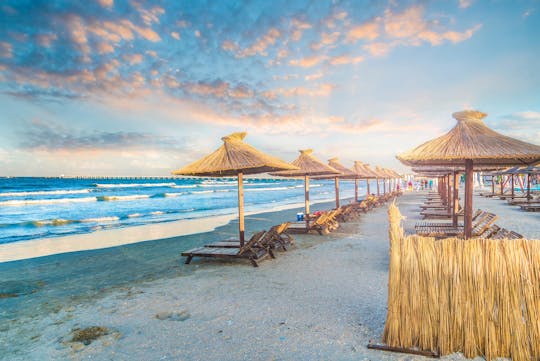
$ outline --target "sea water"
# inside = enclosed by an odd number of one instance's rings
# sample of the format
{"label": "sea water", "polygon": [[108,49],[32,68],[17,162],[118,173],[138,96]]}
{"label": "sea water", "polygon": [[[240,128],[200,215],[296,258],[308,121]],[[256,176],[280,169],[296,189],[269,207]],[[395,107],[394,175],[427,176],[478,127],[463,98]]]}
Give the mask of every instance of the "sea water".
{"label": "sea water", "polygon": [[[37,178],[0,178],[0,244],[43,238],[94,232],[105,229],[197,218],[237,213],[237,183],[234,178],[214,179],[207,178],[113,179]],[[251,178],[244,181],[246,211],[266,210],[276,206],[303,202],[304,196],[303,181],[294,179],[271,179]],[[334,186],[332,181],[311,181],[311,199],[315,201],[331,198]],[[343,196],[351,196],[353,189],[345,189]]]}

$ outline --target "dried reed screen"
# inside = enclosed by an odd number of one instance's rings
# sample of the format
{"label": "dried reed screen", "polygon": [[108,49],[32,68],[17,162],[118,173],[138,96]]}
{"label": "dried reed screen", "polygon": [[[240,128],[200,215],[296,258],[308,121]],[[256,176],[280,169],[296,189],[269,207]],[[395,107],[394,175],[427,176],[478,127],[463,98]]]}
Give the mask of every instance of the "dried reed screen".
{"label": "dried reed screen", "polygon": [[397,206],[391,205],[389,209],[390,227],[390,255],[388,301],[388,311],[383,340],[389,346],[409,348],[416,347],[445,355],[460,351],[468,358],[483,356],[488,360],[500,357],[510,357],[514,360],[540,360],[540,240],[506,240],[472,239],[466,240],[451,238],[436,241],[431,237],[404,236],[400,223],[402,218]]}

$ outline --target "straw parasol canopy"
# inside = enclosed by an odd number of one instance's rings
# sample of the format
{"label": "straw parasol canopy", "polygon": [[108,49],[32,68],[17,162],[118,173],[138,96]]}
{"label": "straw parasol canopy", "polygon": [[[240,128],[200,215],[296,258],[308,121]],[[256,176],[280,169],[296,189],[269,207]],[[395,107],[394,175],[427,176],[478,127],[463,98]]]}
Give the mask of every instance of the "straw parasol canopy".
{"label": "straw parasol canopy", "polygon": [[540,146],[515,139],[498,133],[487,127],[482,120],[487,114],[472,110],[466,110],[451,114],[457,121],[456,126],[445,135],[429,141],[407,152],[397,155],[398,159],[403,163],[410,166],[420,166],[425,165],[438,166],[465,166],[466,179],[465,192],[465,237],[469,238],[472,233],[472,203],[473,167],[508,167],[518,165],[531,165],[540,162]]}
{"label": "straw parasol canopy", "polygon": [[502,168],[518,165],[530,165],[540,162],[540,146],[515,139],[501,134],[487,127],[482,120],[488,115],[479,111],[467,110],[451,114],[457,121],[456,126],[446,134],[423,144],[407,152],[398,155],[397,158],[403,163],[410,166],[426,165],[457,166],[463,166],[465,159],[472,159],[476,165],[493,166]]}
{"label": "straw parasol canopy", "polygon": [[[284,177],[297,177],[304,176],[305,196],[305,214],[310,215],[309,200],[309,176],[315,176],[341,174],[341,173],[320,161],[312,155],[313,151],[312,149],[306,149],[304,150],[300,150],[300,155],[291,164],[299,168],[297,169],[269,173],[272,175]],[[309,227],[309,217],[306,217],[306,227]]]}
{"label": "straw parasol canopy", "polygon": [[183,168],[172,172],[173,174],[178,175],[204,176],[211,177],[220,177],[235,176],[240,173],[245,174],[256,174],[270,172],[280,170],[296,170],[296,167],[275,157],[266,154],[260,151],[243,141],[247,133],[243,132],[237,132],[221,138],[223,144],[215,151],[209,155]]}
{"label": "straw parasol canopy", "polygon": [[[339,175],[334,175],[335,186],[336,204],[336,208],[340,208],[339,191],[339,179],[357,179],[357,174],[353,171],[340,163],[338,158],[335,157],[328,160],[328,165],[339,172]],[[357,191],[355,191],[355,200],[357,200]]]}
{"label": "straw parasol canopy", "polygon": [[283,170],[294,170],[298,168],[275,157],[266,154],[243,142],[244,137],[246,136],[246,132],[236,132],[222,138],[223,143],[218,149],[209,155],[197,161],[173,172],[171,174],[180,175],[214,177],[219,177],[238,176],[238,182],[239,229],[240,242],[240,246],[244,246],[243,174],[250,174],[264,173],[268,172]]}

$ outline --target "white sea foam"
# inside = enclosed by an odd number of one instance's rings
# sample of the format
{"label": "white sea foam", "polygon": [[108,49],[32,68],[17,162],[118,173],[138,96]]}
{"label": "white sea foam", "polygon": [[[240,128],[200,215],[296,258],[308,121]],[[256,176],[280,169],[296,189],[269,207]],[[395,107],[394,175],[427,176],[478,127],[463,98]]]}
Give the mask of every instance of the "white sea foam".
{"label": "white sea foam", "polygon": [[175,193],[164,193],[164,196],[167,197],[176,197],[186,194],[183,192],[177,192]]}
{"label": "white sea foam", "polygon": [[93,202],[97,201],[97,197],[85,197],[83,198],[72,198],[50,199],[26,200],[12,200],[0,202],[0,206],[19,206],[32,205],[47,204],[70,203],[80,203]]}
{"label": "white sea foam", "polygon": [[206,190],[202,191],[196,191],[190,192],[193,194],[201,194],[212,193],[215,191],[211,190]]}
{"label": "white sea foam", "polygon": [[162,211],[154,211],[149,214],[154,215],[160,215],[165,213]]}
{"label": "white sea foam", "polygon": [[95,184],[96,187],[101,188],[125,188],[144,187],[175,187],[177,183],[132,183],[124,184],[114,183],[110,183],[108,184]]}
{"label": "white sea foam", "polygon": [[186,188],[195,188],[198,186],[196,185],[173,185],[170,187],[175,188],[183,189]]}
{"label": "white sea foam", "polygon": [[66,190],[44,191],[32,191],[22,192],[24,191],[18,192],[10,192],[0,193],[0,197],[32,196],[37,195],[56,195],[79,194],[83,194],[88,193],[91,191],[87,189],[82,189],[84,190]]}
{"label": "white sea foam", "polygon": [[105,222],[114,222],[119,220],[119,217],[115,216],[112,216],[108,217],[102,217],[90,218],[82,220],[80,221],[85,223],[90,222],[94,222],[98,223]]}
{"label": "white sea foam", "polygon": [[150,195],[130,195],[128,196],[103,196],[97,197],[98,202],[99,201],[124,201],[140,199],[145,199],[150,198]]}
{"label": "white sea foam", "polygon": [[141,217],[144,215],[140,213],[132,213],[134,214],[130,214],[129,213],[128,218],[134,218]]}

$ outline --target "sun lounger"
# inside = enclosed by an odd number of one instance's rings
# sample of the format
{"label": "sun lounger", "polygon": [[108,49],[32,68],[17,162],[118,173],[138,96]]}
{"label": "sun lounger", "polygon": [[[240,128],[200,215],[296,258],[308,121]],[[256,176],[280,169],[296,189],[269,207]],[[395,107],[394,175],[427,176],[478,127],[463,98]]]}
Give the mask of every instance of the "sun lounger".
{"label": "sun lounger", "polygon": [[[258,262],[271,255],[267,247],[263,246],[259,243],[266,232],[264,230],[253,235],[248,242],[245,243],[243,247],[232,247],[231,241],[218,242],[202,247],[195,248],[184,252],[180,255],[187,257],[185,263],[189,264],[194,257],[212,258],[231,259],[248,259],[254,267],[258,267]],[[236,245],[240,243],[235,240]],[[229,243],[227,244],[222,244],[220,243]]]}
{"label": "sun lounger", "polygon": [[494,234],[489,238],[494,239],[520,239],[524,237],[520,234],[516,232],[512,231],[510,231],[504,228],[500,228],[498,232]]}
{"label": "sun lounger", "polygon": [[[415,229],[420,231],[435,227],[454,227],[453,223],[447,222],[429,222],[423,221],[425,222],[420,222],[415,225]],[[479,209],[473,214],[473,219],[472,217],[473,222],[475,222],[477,218],[481,215],[485,213],[485,212]],[[458,224],[458,226],[463,227],[463,224]]]}
{"label": "sun lounger", "polygon": [[290,222],[286,222],[272,227],[265,234],[259,243],[265,247],[268,247],[270,252],[274,249],[279,248],[287,252],[287,246],[294,244],[294,238],[286,232],[291,224]]}
{"label": "sun lounger", "polygon": [[321,213],[318,217],[308,223],[310,224],[308,226],[306,221],[291,223],[288,229],[289,233],[307,233],[311,231],[317,231],[320,235],[327,234],[332,230],[333,230],[336,222],[333,218],[335,215],[335,210],[330,211],[326,211]]}
{"label": "sun lounger", "polygon": [[522,210],[530,212],[539,212],[540,210],[540,203],[529,203],[525,204],[521,204],[519,205]]}
{"label": "sun lounger", "polygon": [[[441,227],[435,226],[431,227],[427,227],[421,228],[416,229],[416,234],[424,236],[430,236],[440,238],[456,236],[462,236],[464,232],[463,226],[454,227],[444,226]],[[478,237],[482,235],[494,223],[497,217],[494,213],[484,212],[479,215],[473,223],[472,232],[473,237]]]}

